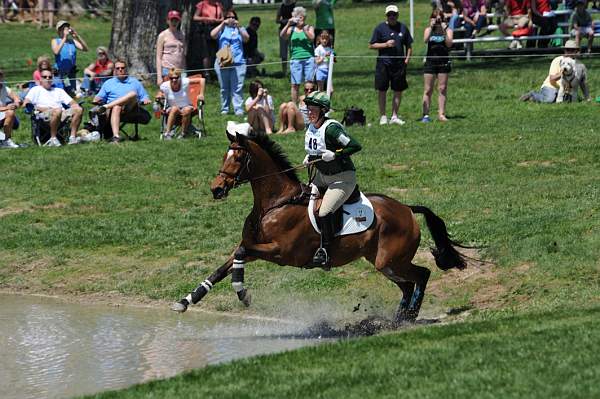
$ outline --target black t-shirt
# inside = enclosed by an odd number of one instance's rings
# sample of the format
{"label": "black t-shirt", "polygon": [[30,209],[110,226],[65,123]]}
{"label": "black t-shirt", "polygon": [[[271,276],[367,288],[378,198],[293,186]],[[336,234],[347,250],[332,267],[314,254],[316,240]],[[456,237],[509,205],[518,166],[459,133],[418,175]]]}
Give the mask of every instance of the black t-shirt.
{"label": "black t-shirt", "polygon": [[243,44],[244,56],[247,58],[254,56],[256,51],[258,47],[258,39],[257,32],[254,30],[249,26],[246,29],[246,30],[249,36],[249,40]]}
{"label": "black t-shirt", "polygon": [[411,48],[413,39],[407,27],[403,24],[399,22],[393,26],[388,25],[387,22],[381,22],[374,30],[369,44],[380,43],[384,43],[391,39],[395,40],[395,46],[378,50],[379,55],[376,62],[390,65],[397,64],[405,61],[401,58],[388,58],[391,57],[403,57],[405,54],[405,49]]}
{"label": "black t-shirt", "polygon": [[281,16],[281,20],[279,30],[283,29],[283,28],[287,23],[287,22],[292,16],[292,12],[293,10],[296,6],[296,2],[290,3],[292,4],[287,5],[282,2],[280,6],[279,15]]}

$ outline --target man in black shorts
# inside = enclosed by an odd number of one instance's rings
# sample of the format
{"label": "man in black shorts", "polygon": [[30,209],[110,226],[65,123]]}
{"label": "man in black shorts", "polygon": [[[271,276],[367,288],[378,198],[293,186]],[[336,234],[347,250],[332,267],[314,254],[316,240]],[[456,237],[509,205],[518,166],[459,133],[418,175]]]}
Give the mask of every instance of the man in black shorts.
{"label": "man in black shorts", "polygon": [[390,86],[393,92],[392,113],[389,123],[401,125],[405,123],[398,115],[402,92],[408,88],[406,77],[406,69],[412,54],[412,45],[413,39],[407,26],[398,21],[398,8],[394,5],[388,5],[385,11],[386,21],[379,24],[375,29],[368,48],[378,50],[378,55],[375,74],[375,88],[378,92],[380,119],[380,125],[388,124],[386,113],[386,99],[387,91]]}

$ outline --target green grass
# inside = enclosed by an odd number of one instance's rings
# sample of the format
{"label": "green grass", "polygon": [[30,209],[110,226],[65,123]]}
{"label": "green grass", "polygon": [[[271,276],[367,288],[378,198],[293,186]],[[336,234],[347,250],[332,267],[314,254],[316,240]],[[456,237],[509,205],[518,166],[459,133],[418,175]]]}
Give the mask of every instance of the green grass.
{"label": "green grass", "polygon": [[517,315],[507,313],[495,319],[450,325],[421,328],[393,334],[321,345],[280,354],[257,357],[193,371],[168,380],[139,385],[126,390],[97,394],[96,398],[246,398],[395,398],[406,395],[418,398],[565,398],[591,398],[600,396],[600,388],[597,383],[600,373],[596,352],[600,349],[599,308],[587,308],[575,312],[563,311]]}
{"label": "green grass", "polygon": [[[362,143],[363,151],[353,157],[363,191],[385,193],[405,203],[427,205],[447,222],[450,232],[461,241],[486,246],[478,255],[491,263],[472,266],[463,272],[440,273],[425,254],[431,240],[426,232],[417,262],[434,269],[422,312],[433,317],[453,307],[468,308],[479,322],[421,329],[400,334],[348,342],[214,368],[174,380],[172,389],[183,389],[183,381],[211,379],[220,383],[192,385],[190,389],[244,389],[242,396],[257,392],[269,397],[280,391],[298,397],[306,387],[320,387],[321,396],[334,397],[351,385],[352,395],[391,396],[409,390],[419,397],[434,396],[450,385],[444,396],[474,391],[477,397],[573,396],[592,397],[599,394],[580,380],[598,375],[584,349],[589,342],[599,342],[591,327],[600,297],[600,232],[599,121],[597,104],[543,105],[518,102],[521,93],[540,86],[549,68],[550,57],[456,61],[449,82],[448,123],[420,124],[422,85],[421,58],[415,55],[408,72],[409,89],[404,96],[400,114],[409,122],[404,127],[378,126],[376,94],[372,88],[374,58],[344,58],[376,54],[366,48],[373,28],[383,17],[381,5],[336,9],[338,63],[335,68],[335,117],[341,118],[343,109],[354,104],[363,108],[373,126],[348,129]],[[128,298],[175,300],[194,288],[228,257],[240,238],[243,221],[253,202],[247,185],[232,192],[226,201],[212,201],[209,188],[228,145],[223,131],[227,118],[218,114],[218,86],[208,86],[208,137],[200,141],[160,142],[158,121],[142,129],[143,141],[115,146],[100,144],[55,149],[37,148],[0,152],[0,289],[78,295],[110,293]],[[217,310],[293,316],[293,304],[283,309],[272,304],[314,300],[339,303],[348,315],[359,298],[369,308],[389,317],[399,300],[399,291],[363,259],[331,272],[305,271],[259,262],[247,266],[246,281],[253,293],[253,307],[244,310],[227,281],[213,289],[201,306]],[[0,48],[0,61],[9,82],[30,77],[24,60],[49,52],[50,34],[25,26],[1,26],[0,33],[15,45]],[[239,14],[244,24],[251,15],[261,15],[260,46],[269,61],[277,61],[274,12],[244,10]],[[76,26],[92,48],[108,41],[110,25],[82,19]],[[272,77],[280,65],[266,65],[269,76],[262,79],[278,103],[289,100],[289,80]],[[303,134],[275,137],[296,165],[303,159]],[[586,58],[592,95],[598,95],[599,57]],[[417,5],[417,21],[426,21],[429,2]],[[30,141],[27,120],[16,136],[17,141]],[[385,357],[391,352],[381,371],[371,366],[377,357]],[[414,50],[418,56],[424,53],[419,32]],[[291,364],[313,364],[310,370],[297,371]],[[234,381],[243,371],[258,379]],[[546,379],[526,378],[527,372],[549,375]],[[360,373],[378,381],[372,389]],[[401,18],[408,20],[408,6],[402,5]],[[80,57],[80,67],[89,61],[92,53]],[[507,308],[516,316],[504,317]],[[559,309],[572,309],[572,316]]]}

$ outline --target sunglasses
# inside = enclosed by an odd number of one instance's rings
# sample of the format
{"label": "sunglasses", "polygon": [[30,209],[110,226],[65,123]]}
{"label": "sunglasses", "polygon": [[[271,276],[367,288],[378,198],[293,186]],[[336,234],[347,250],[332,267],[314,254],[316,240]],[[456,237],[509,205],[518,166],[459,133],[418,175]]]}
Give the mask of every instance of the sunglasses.
{"label": "sunglasses", "polygon": [[102,52],[98,52],[97,55],[99,56],[106,55],[106,53]]}
{"label": "sunglasses", "polygon": [[314,88],[304,88],[304,91],[307,92],[311,92],[315,90]]}
{"label": "sunglasses", "polygon": [[41,78],[48,80],[50,80],[54,77],[51,75],[41,75]]}
{"label": "sunglasses", "polygon": [[176,81],[179,80],[179,77],[170,77],[169,79],[172,81]]}
{"label": "sunglasses", "polygon": [[386,16],[391,17],[396,17],[400,14],[394,12],[390,12],[386,14]]}
{"label": "sunglasses", "polygon": [[116,70],[126,70],[126,67],[115,67]]}

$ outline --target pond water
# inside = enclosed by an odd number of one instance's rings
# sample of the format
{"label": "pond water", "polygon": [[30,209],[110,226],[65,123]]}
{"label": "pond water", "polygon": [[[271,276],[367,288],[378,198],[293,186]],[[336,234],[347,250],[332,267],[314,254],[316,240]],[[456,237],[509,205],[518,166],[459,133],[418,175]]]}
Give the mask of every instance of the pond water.
{"label": "pond water", "polygon": [[318,343],[320,339],[305,339],[295,335],[298,327],[282,321],[263,319],[246,319],[196,312],[179,315],[166,309],[104,306],[69,303],[50,298],[0,294],[0,398],[61,398],[119,388],[154,379],[171,377],[186,370],[254,355],[284,351]]}

